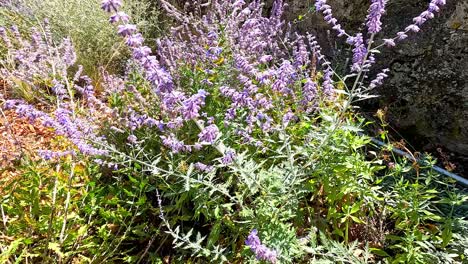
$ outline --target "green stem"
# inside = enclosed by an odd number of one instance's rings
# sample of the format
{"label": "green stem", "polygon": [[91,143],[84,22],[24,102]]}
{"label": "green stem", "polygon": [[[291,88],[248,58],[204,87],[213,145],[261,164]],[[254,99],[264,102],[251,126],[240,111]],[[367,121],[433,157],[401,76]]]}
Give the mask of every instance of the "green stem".
{"label": "green stem", "polygon": [[345,243],[348,244],[349,237],[348,233],[349,235],[349,219],[347,219],[346,222],[345,238]]}

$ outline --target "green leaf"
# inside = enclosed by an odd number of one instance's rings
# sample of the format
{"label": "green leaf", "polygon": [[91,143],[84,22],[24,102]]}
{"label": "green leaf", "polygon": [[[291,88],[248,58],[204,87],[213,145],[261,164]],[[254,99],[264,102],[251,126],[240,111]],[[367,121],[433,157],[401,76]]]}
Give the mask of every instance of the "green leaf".
{"label": "green leaf", "polygon": [[360,219],[354,216],[351,216],[351,219],[355,222],[360,224],[364,224],[366,222],[364,222]]}
{"label": "green leaf", "polygon": [[370,248],[371,253],[372,253],[379,256],[384,257],[390,257],[390,255],[383,250],[378,248]]}
{"label": "green leaf", "polygon": [[207,243],[207,248],[212,248],[213,246],[218,244],[218,241],[221,230],[221,221],[217,221],[213,226],[209,235]]}
{"label": "green leaf", "polygon": [[450,221],[448,221],[444,226],[444,228],[442,232],[442,247],[445,248],[450,242],[453,236],[452,227]]}
{"label": "green leaf", "polygon": [[349,213],[354,214],[360,210],[360,205],[359,203],[355,203],[352,207],[351,212]]}

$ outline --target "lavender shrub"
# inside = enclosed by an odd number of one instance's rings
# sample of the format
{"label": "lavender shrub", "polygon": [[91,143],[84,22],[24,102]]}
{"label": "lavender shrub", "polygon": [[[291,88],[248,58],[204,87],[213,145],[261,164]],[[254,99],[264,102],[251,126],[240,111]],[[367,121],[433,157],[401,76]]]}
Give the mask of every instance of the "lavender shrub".
{"label": "lavender shrub", "polygon": [[[47,94],[56,100],[54,111],[48,113],[18,100],[7,100],[4,105],[31,119],[38,119],[75,144],[76,148],[65,154],[92,156],[97,164],[111,167],[120,178],[139,176],[141,181],[151,182],[152,187],[141,191],[149,194],[156,193],[157,203],[154,207],[160,222],[147,224],[162,226],[173,242],[172,250],[182,258],[197,257],[222,261],[234,260],[249,261],[261,260],[271,263],[293,263],[321,258],[349,262],[353,254],[332,251],[323,253],[317,243],[318,227],[325,236],[320,242],[331,238],[351,245],[351,240],[363,240],[364,234],[356,234],[354,230],[365,229],[366,222],[383,214],[389,206],[381,202],[385,193],[376,186],[376,172],[383,168],[375,161],[368,161],[362,149],[370,140],[355,133],[363,122],[350,108],[354,101],[368,98],[370,91],[381,84],[387,76],[388,70],[381,71],[371,82],[365,82],[370,68],[376,61],[374,55],[379,47],[396,45],[434,15],[446,2],[432,0],[427,11],[414,19],[414,23],[392,38],[377,39],[387,1],[373,0],[369,8],[365,31],[350,35],[333,15],[332,8],[325,0],[316,0],[315,9],[324,14],[326,22],[353,47],[352,65],[348,76],[341,78],[323,55],[315,38],[309,34],[302,36],[290,31],[282,17],[286,4],[281,0],[276,0],[269,16],[263,16],[263,1],[212,1],[206,4],[195,3],[199,8],[210,7],[204,12],[183,13],[164,0],[159,3],[179,25],[172,28],[166,37],[157,40],[155,49],[145,45],[143,37],[129,16],[120,10],[123,4],[122,0],[103,0],[101,6],[132,54],[124,76],[114,76],[102,70],[104,92],[98,95],[93,88],[91,79],[78,72],[73,79],[67,77],[67,70],[73,63],[66,55],[60,56],[63,70],[48,85]],[[36,51],[36,42],[20,43],[20,49],[14,48],[6,30],[2,29],[0,33],[13,55],[25,53],[25,59],[40,53],[39,59],[48,57],[47,53]],[[4,75],[6,80],[31,80],[30,72],[18,67]],[[46,62],[41,79],[47,78],[57,68]],[[64,154],[44,152],[46,158],[59,158]],[[421,258],[425,261],[431,260],[429,252]],[[27,64],[36,65],[38,61],[29,59]],[[123,173],[130,169],[132,176]],[[349,88],[349,79],[354,80]]]}

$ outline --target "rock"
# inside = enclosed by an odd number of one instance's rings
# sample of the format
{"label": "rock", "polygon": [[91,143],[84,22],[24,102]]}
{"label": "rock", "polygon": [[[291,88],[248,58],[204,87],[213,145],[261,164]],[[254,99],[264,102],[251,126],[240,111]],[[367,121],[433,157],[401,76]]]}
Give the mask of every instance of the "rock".
{"label": "rock", "polygon": [[451,17],[447,20],[446,25],[449,28],[455,29],[468,30],[468,2],[461,2],[457,3],[456,8]]}

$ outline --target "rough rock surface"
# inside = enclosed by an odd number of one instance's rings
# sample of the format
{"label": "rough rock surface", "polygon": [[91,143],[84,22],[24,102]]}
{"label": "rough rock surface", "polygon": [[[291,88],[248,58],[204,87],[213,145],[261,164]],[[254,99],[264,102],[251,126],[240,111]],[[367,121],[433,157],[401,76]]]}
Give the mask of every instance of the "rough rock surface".
{"label": "rough rock surface", "polygon": [[[381,106],[388,106],[391,124],[406,137],[412,137],[413,141],[424,142],[423,150],[433,150],[440,145],[461,156],[462,162],[468,162],[463,156],[468,156],[468,0],[451,0],[447,4],[436,17],[422,26],[421,32],[414,34],[395,48],[387,49],[377,57],[378,61],[377,68],[387,67],[391,68],[391,75],[384,86],[377,91],[382,97],[369,103],[364,107],[376,109]],[[403,29],[411,23],[412,19],[427,8],[429,0],[392,0],[388,2],[387,12],[383,18],[384,27],[382,33],[377,37],[388,37]],[[329,28],[323,21],[321,16],[309,12],[300,22],[293,25],[300,31],[315,33],[322,41],[322,46],[334,60],[342,61],[348,51],[343,48],[332,52],[331,47],[342,47],[343,40],[338,40],[333,33],[323,33]],[[370,0],[329,0],[335,15],[350,33],[362,26]],[[315,1],[291,1],[286,1],[289,5],[286,15],[288,20],[297,22],[298,16],[305,14]]]}

